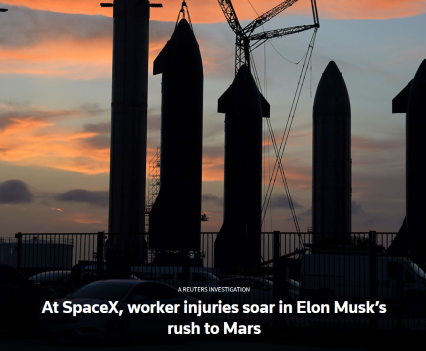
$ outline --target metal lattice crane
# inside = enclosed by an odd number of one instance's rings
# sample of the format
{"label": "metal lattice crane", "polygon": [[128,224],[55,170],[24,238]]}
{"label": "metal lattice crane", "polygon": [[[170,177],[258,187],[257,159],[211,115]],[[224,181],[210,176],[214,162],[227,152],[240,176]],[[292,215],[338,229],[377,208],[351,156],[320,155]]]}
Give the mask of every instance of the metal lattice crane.
{"label": "metal lattice crane", "polygon": [[246,27],[242,28],[232,4],[231,0],[217,0],[229,25],[236,35],[235,75],[237,73],[240,67],[244,64],[250,69],[250,53],[266,41],[271,39],[280,37],[305,31],[310,29],[319,27],[319,22],[316,4],[316,0],[311,0],[311,2],[314,24],[291,27],[281,29],[262,32],[257,34],[252,34],[256,29],[298,1],[299,0],[287,0],[283,2],[267,12],[263,14],[251,22]]}
{"label": "metal lattice crane", "polygon": [[[319,27],[319,18],[316,4],[316,0],[311,0],[311,4],[314,24],[303,25],[268,31],[253,34],[255,30],[263,25],[277,15],[297,2],[299,0],[286,0],[249,23],[246,27],[242,28],[232,4],[231,0],[217,0],[229,25],[236,35],[235,74],[236,76],[241,66],[246,65],[251,72],[251,53],[268,40],[306,31],[310,29],[315,28],[313,36],[309,45],[308,51],[305,56],[305,60],[302,71],[301,76],[303,80],[301,85],[300,79],[295,94],[295,100],[300,94],[307,68],[311,58],[316,32]],[[262,210],[263,215],[262,224],[265,217],[267,209],[270,203],[272,193],[277,173],[280,172],[282,177],[297,233],[301,233],[283,167],[281,161],[290,129],[286,129],[290,120],[290,127],[298,102],[292,107],[282,141],[279,147],[276,142],[269,119],[267,121],[277,158],[272,177],[269,184]],[[260,85],[254,66],[254,73],[260,89]],[[235,98],[240,99],[238,91]]]}

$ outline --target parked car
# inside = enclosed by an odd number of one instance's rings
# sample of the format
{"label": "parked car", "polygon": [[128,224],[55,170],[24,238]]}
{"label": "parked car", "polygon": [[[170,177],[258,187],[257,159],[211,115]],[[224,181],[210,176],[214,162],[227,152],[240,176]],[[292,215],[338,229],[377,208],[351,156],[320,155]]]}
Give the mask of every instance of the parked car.
{"label": "parked car", "polygon": [[[183,307],[185,299],[190,303],[196,303],[196,300],[180,292],[171,286],[157,282],[133,280],[128,280],[112,280],[98,281],[85,286],[65,298],[55,301],[59,304],[58,313],[39,313],[39,319],[41,330],[40,335],[45,343],[52,344],[58,343],[62,339],[94,339],[103,340],[110,344],[119,344],[125,336],[129,339],[139,338],[154,335],[167,335],[167,325],[189,324],[193,315],[183,314]],[[122,317],[115,313],[82,313],[75,316],[66,312],[67,308],[63,303],[82,304],[93,306],[99,309],[101,304],[106,304],[110,306],[109,301],[118,301],[116,307],[117,311],[123,310]],[[178,313],[129,313],[127,304],[142,304],[146,305],[155,304],[158,300],[163,304],[181,304]]]}
{"label": "parked car", "polygon": [[[360,301],[364,303],[370,298],[370,270],[374,269],[370,262],[370,257],[366,255],[316,253],[307,255],[302,258],[301,272],[302,294],[305,300],[320,302],[332,303],[336,300],[343,301]],[[426,312],[426,273],[408,258],[385,256],[376,256],[375,281],[376,299],[390,307],[396,306],[398,299],[402,300],[408,310],[417,314]]]}
{"label": "parked car", "polygon": [[57,270],[55,271],[51,271],[39,273],[29,278],[31,280],[37,285],[48,287],[54,290],[59,298],[64,297],[69,294],[81,287],[98,280],[96,275],[89,273],[84,273],[80,276],[73,275],[71,270]]}
{"label": "parked car", "polygon": [[55,292],[51,289],[35,285],[33,281],[28,280],[19,270],[9,265],[0,264],[0,324],[12,324],[24,322],[33,321],[37,315],[38,308],[43,305],[45,301],[54,301],[57,297]]}
{"label": "parked car", "polygon": [[[224,287],[249,287],[251,292],[214,292],[210,291],[203,294],[202,299],[211,303],[217,303],[220,299],[223,303],[236,304],[266,304],[273,303],[273,282],[263,278],[259,278],[239,276],[235,277],[223,279],[216,284],[217,288]],[[283,303],[294,303],[299,300],[299,283],[291,279],[288,279],[285,285],[286,289],[279,298],[285,302]]]}

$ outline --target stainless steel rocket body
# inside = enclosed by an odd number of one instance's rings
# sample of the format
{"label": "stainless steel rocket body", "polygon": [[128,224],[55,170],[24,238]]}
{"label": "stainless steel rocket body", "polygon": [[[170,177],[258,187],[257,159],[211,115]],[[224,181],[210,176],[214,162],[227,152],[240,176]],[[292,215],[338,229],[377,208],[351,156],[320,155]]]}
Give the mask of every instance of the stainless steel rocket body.
{"label": "stainless steel rocket body", "polygon": [[160,191],[150,213],[150,247],[155,249],[172,250],[184,250],[200,251],[201,213],[203,113],[203,69],[200,49],[192,29],[186,19],[182,19],[176,27],[173,35],[154,62],[154,74],[162,74],[161,148]]}
{"label": "stainless steel rocket body", "polygon": [[351,231],[351,113],[349,95],[341,73],[335,63],[331,61],[326,68],[320,80],[315,96],[313,110],[313,175],[312,198],[312,224],[315,242],[337,236],[349,236]]}
{"label": "stainless steel rocket body", "polygon": [[426,60],[423,61],[417,71],[415,76],[411,83],[411,87],[408,98],[406,121],[406,199],[407,229],[409,236],[417,242],[425,242],[423,230],[426,207],[425,203],[426,189],[423,184],[426,178],[426,168],[424,163],[425,155],[424,141],[425,139],[424,133],[426,126]]}
{"label": "stainless steel rocket body", "polygon": [[218,99],[218,112],[225,113],[225,154],[224,177],[224,221],[215,243],[215,267],[232,270],[237,267],[254,265],[260,262],[261,237],[262,173],[262,116],[269,117],[269,104],[259,92],[254,80],[248,68],[244,65],[240,69],[232,84],[224,94]]}

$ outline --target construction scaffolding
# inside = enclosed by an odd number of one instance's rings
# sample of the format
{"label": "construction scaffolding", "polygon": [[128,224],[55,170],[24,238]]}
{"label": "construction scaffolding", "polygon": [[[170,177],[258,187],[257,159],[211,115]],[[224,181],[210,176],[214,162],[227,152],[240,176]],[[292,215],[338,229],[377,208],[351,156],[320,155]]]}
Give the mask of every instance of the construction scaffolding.
{"label": "construction scaffolding", "polygon": [[149,234],[149,215],[152,207],[157,197],[160,190],[160,147],[157,147],[157,150],[155,154],[149,162],[149,169],[148,184],[146,204],[145,213],[145,232]]}

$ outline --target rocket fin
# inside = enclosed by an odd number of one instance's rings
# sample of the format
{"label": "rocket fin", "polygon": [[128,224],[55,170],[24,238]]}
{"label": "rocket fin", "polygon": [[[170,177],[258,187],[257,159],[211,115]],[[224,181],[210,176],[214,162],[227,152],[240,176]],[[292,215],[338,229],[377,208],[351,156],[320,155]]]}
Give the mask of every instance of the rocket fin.
{"label": "rocket fin", "polygon": [[404,256],[408,254],[411,249],[412,251],[412,246],[409,239],[408,240],[406,222],[406,216],[397,234],[387,250],[386,249],[386,254],[394,256]]}
{"label": "rocket fin", "polygon": [[[232,84],[222,95],[218,100],[218,113],[229,113],[234,108],[235,98],[234,91],[234,87]],[[261,103],[262,113],[262,117],[266,117],[269,118],[270,116],[270,106],[269,102],[265,99],[261,93],[259,92]]]}
{"label": "rocket fin", "polygon": [[259,93],[261,101],[262,115],[262,117],[265,117],[269,118],[270,116],[270,105],[269,103],[259,91]]}
{"label": "rocket fin", "polygon": [[407,85],[392,101],[392,113],[405,113],[407,112],[408,104],[408,99],[411,87],[412,81],[414,80],[411,80]]}
{"label": "rocket fin", "polygon": [[218,100],[218,113],[229,113],[234,107],[233,105],[235,102],[234,88],[232,84],[222,95]]}
{"label": "rocket fin", "polygon": [[153,74],[155,75],[163,73],[167,58],[168,54],[169,42],[171,41],[168,41],[164,48],[162,50],[154,61],[153,70]]}

